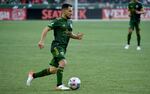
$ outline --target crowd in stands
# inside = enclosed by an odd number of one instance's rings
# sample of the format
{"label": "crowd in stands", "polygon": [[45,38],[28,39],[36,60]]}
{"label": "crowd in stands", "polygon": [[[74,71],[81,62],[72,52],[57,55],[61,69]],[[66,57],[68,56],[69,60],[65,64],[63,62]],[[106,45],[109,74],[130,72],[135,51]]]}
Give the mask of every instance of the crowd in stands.
{"label": "crowd in stands", "polygon": [[[83,3],[87,2],[92,3],[110,3],[121,4],[128,3],[132,0],[79,0],[79,2]],[[145,4],[150,4],[150,0],[138,0],[141,2]]]}
{"label": "crowd in stands", "polygon": [[[0,4],[60,4],[68,1],[69,2],[74,2],[74,0],[0,0]],[[78,0],[79,3],[109,3],[118,4],[122,4],[130,2],[132,0]],[[150,4],[150,0],[138,0],[141,2],[145,4]]]}
{"label": "crowd in stands", "polygon": [[[79,0],[80,3],[87,3],[85,2],[92,3],[110,3],[121,4],[128,3],[132,0]],[[150,0],[138,0],[144,4],[150,4]]]}
{"label": "crowd in stands", "polygon": [[55,3],[62,3],[66,0],[0,0],[0,3],[3,4],[31,4],[29,3],[34,4],[42,4]]}

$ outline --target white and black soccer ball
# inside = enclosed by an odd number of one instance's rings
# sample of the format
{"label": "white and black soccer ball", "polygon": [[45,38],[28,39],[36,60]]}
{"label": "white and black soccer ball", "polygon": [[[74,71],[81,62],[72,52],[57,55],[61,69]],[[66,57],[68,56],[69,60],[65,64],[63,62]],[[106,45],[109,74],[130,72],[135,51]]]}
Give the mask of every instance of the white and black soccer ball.
{"label": "white and black soccer ball", "polygon": [[77,77],[71,77],[68,82],[68,85],[72,90],[76,90],[80,88],[81,80]]}

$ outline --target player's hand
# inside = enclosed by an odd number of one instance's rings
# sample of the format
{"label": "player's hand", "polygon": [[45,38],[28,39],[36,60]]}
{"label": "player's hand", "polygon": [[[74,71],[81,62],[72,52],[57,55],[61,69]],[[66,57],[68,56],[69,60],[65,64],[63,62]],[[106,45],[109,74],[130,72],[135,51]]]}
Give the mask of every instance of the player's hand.
{"label": "player's hand", "polygon": [[136,14],[140,14],[139,11],[136,10],[136,12],[135,10]]}
{"label": "player's hand", "polygon": [[40,49],[44,48],[44,43],[41,41],[39,41],[38,46]]}
{"label": "player's hand", "polygon": [[128,16],[131,17],[131,13],[129,13]]}
{"label": "player's hand", "polygon": [[81,40],[82,39],[84,34],[82,33],[77,33],[78,40]]}
{"label": "player's hand", "polygon": [[136,11],[135,10],[136,14],[141,14],[141,12],[137,10]]}

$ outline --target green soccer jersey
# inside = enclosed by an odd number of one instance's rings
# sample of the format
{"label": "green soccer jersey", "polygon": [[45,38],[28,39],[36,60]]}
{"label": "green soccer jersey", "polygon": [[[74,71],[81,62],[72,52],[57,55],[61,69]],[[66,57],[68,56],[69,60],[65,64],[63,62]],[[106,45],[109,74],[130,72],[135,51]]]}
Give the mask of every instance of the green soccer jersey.
{"label": "green soccer jersey", "polygon": [[135,22],[140,21],[140,15],[142,14],[136,14],[136,10],[139,11],[143,8],[142,4],[139,2],[130,2],[128,5],[128,9],[131,13],[130,18],[130,20]]}
{"label": "green soccer jersey", "polygon": [[55,19],[51,20],[49,24],[48,23],[48,28],[49,26],[52,30],[53,28],[54,34],[54,39],[52,43],[51,48],[53,48],[57,46],[59,46],[63,48],[65,51],[67,47],[70,39],[69,33],[72,32],[72,21],[68,19],[60,18]]}

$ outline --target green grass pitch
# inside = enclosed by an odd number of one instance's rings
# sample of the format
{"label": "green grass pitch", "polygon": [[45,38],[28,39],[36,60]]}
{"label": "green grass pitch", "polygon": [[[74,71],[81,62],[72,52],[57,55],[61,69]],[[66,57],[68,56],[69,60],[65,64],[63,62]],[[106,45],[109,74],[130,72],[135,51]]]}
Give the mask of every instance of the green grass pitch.
{"label": "green grass pitch", "polygon": [[54,89],[56,82],[56,75],[52,75],[39,79],[34,80],[30,88],[26,86],[27,73],[31,70],[36,72],[48,67],[48,64],[52,57],[52,56],[49,50],[51,42],[53,38],[53,33],[49,32],[45,42],[45,49],[40,50],[37,45],[40,38],[41,32],[43,28],[48,24],[48,21],[0,21],[0,94],[150,94],[150,21],[141,21],[141,33],[142,37],[141,46],[142,50],[137,52],[136,47],[136,36],[135,32],[133,32],[130,49],[126,51],[124,48],[126,41],[128,26],[128,21],[94,21],[90,22],[84,21],[78,22],[74,22],[74,32],[84,32],[84,37],[82,41],[75,40],[71,40],[68,49],[66,56],[68,63],[64,71],[64,83],[67,84],[69,78],[75,76],[80,78],[82,83],[80,89],[75,91],[55,91]]}

